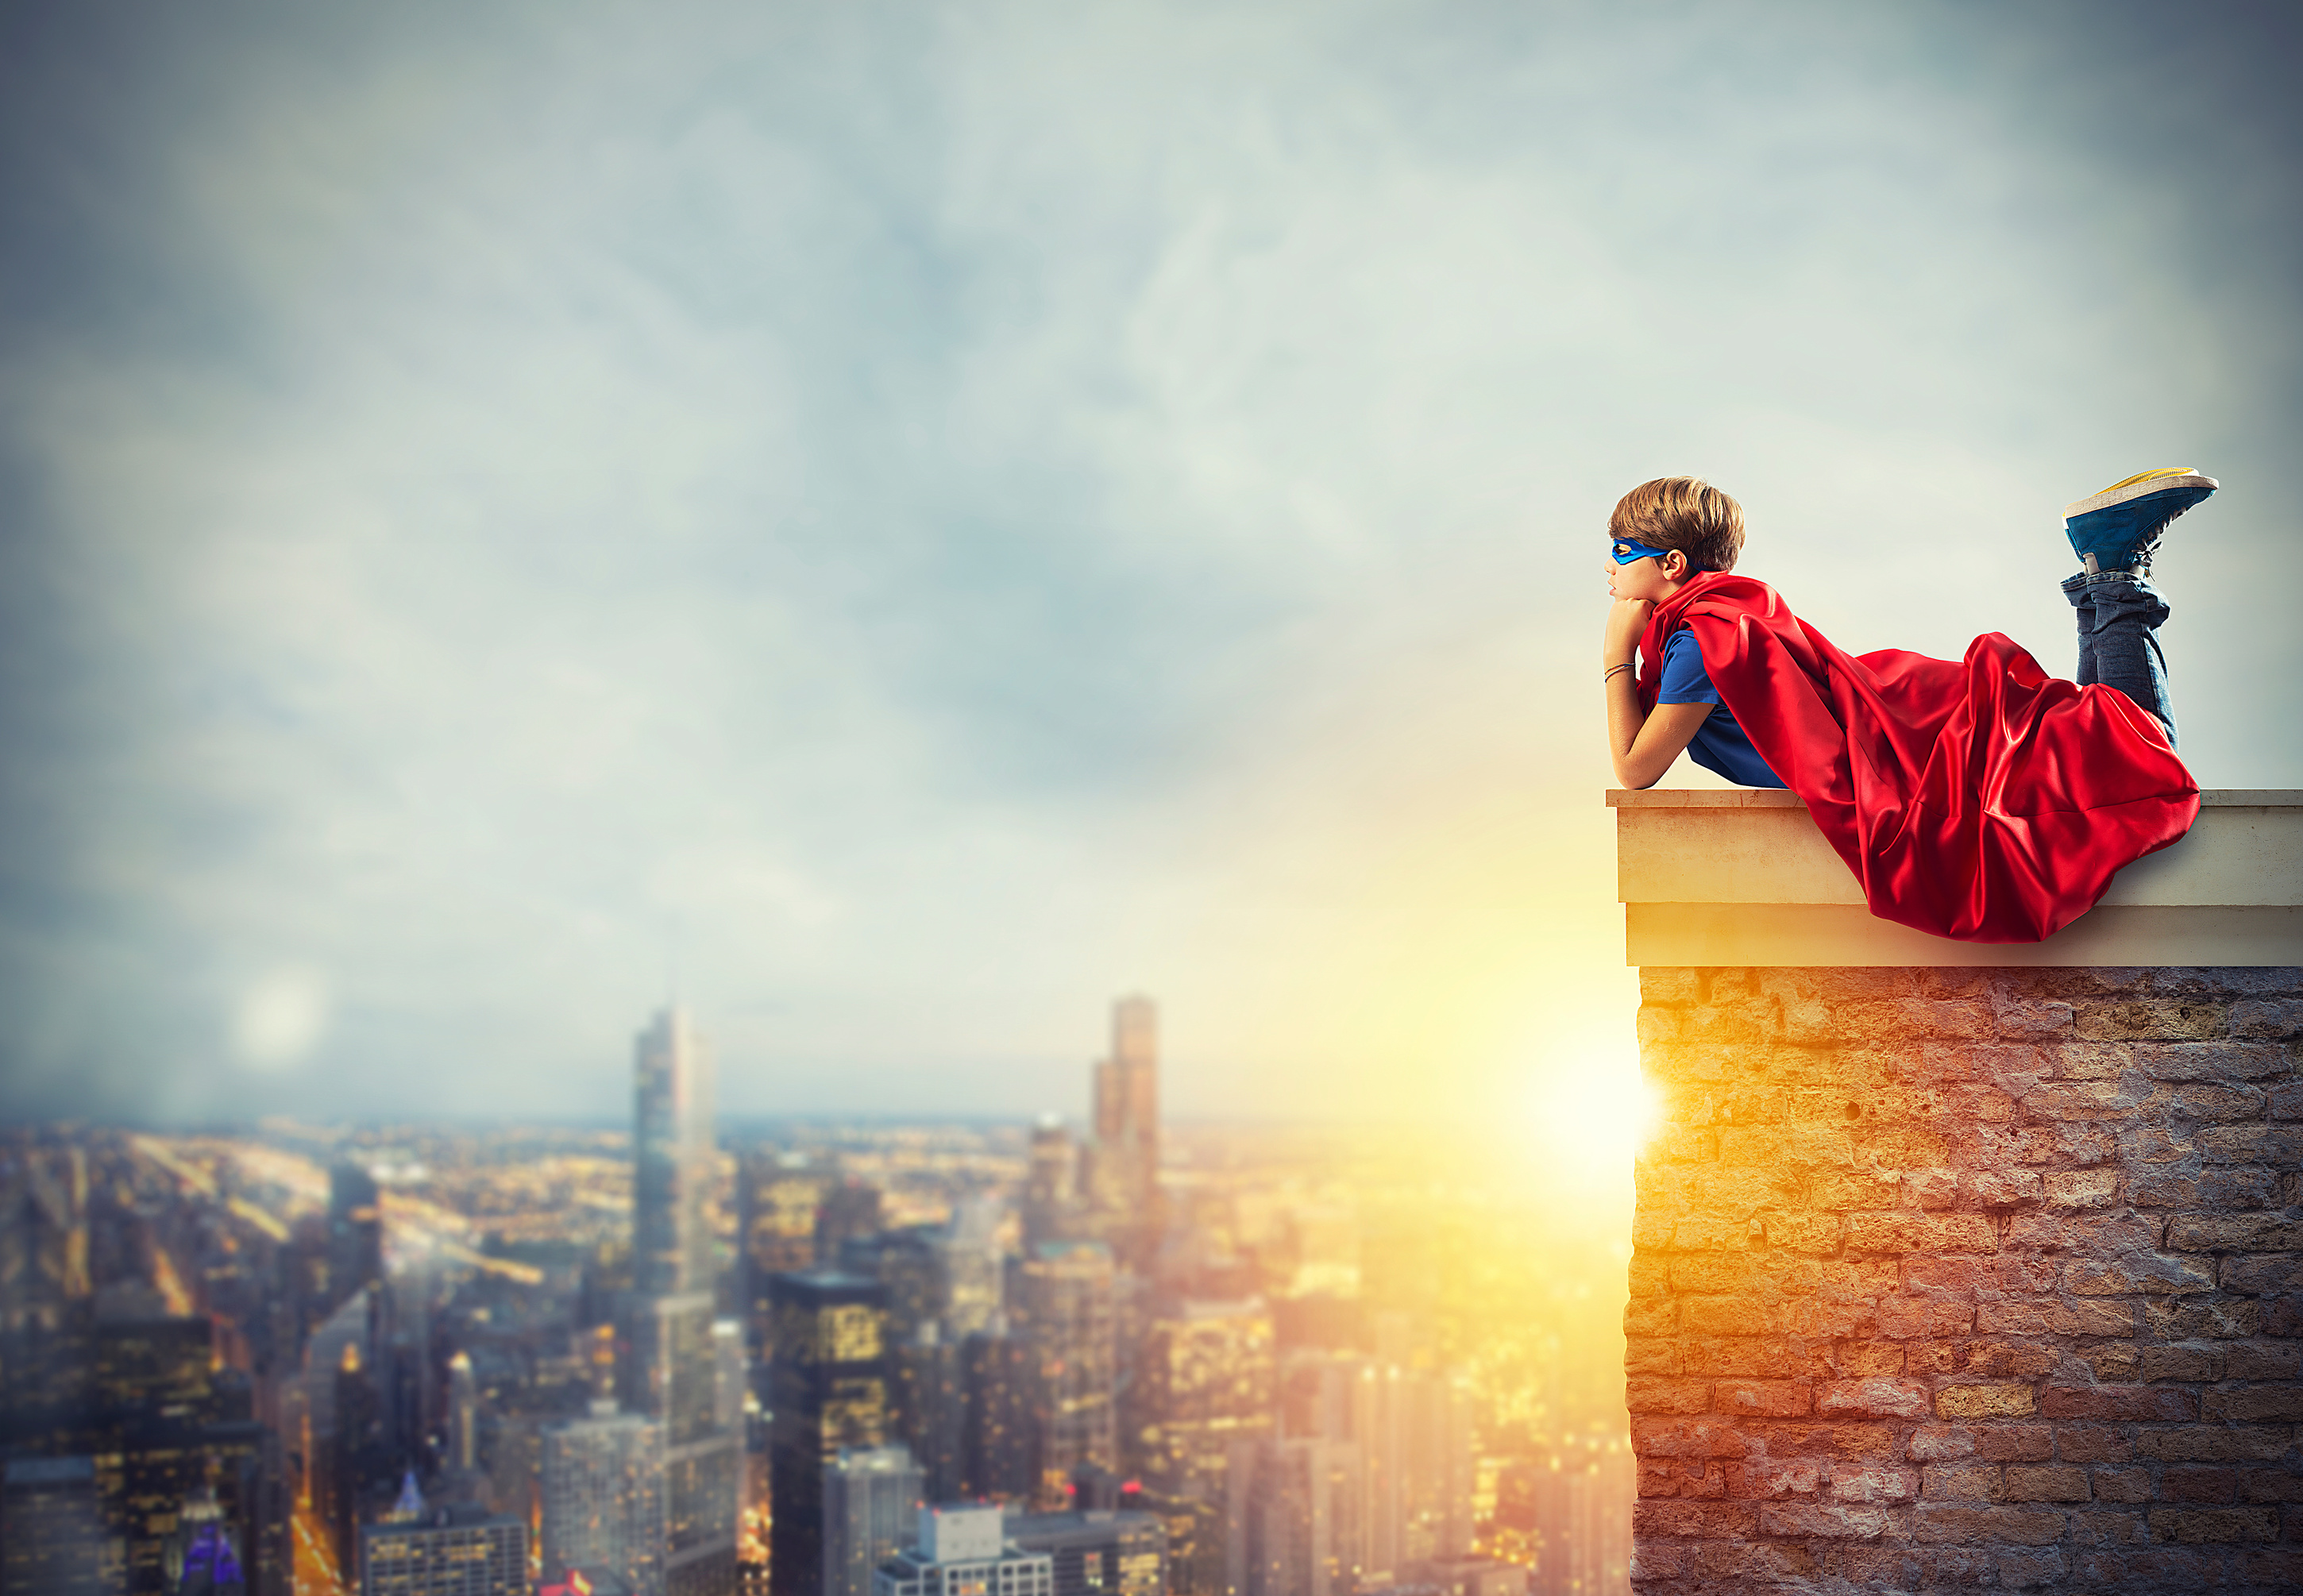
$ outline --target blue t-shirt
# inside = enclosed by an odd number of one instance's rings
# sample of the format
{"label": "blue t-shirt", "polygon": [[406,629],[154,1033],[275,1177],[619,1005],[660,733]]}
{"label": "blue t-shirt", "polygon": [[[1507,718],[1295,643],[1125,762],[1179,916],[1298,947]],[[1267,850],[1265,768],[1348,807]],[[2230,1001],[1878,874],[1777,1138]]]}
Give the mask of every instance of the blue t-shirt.
{"label": "blue t-shirt", "polygon": [[1709,678],[1695,638],[1683,629],[1666,640],[1662,667],[1658,705],[1707,704],[1717,706],[1703,722],[1686,750],[1696,763],[1740,785],[1757,788],[1782,788],[1785,786],[1766,763],[1723,702]]}

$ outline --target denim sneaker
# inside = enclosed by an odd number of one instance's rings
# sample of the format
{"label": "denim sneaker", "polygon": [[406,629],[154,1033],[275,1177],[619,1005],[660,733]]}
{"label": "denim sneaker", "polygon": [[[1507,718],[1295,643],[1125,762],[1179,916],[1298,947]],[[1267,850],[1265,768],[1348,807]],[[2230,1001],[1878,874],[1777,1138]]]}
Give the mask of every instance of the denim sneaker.
{"label": "denim sneaker", "polygon": [[2146,575],[2165,525],[2217,490],[2218,482],[2187,467],[2144,472],[2064,507],[2065,530],[2088,579]]}

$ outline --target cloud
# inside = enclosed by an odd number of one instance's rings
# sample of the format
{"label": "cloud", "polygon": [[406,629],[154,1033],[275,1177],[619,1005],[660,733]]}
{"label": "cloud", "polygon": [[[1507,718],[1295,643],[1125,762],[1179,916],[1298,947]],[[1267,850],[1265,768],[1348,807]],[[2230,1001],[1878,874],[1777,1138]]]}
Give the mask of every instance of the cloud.
{"label": "cloud", "polygon": [[[0,992],[23,1021],[0,1045],[16,1111],[240,1113],[257,1053],[282,1109],[316,1112],[622,1112],[627,1037],[675,979],[718,1035],[730,1108],[1023,1111],[1075,1099],[1110,992],[1160,994],[1184,1110],[1464,1112],[1530,1068],[1529,1030],[1627,1026],[1589,670],[1599,588],[1593,530],[1625,486],[1666,469],[1709,474],[1752,511],[1754,566],[1843,644],[1957,650],[1974,631],[2004,629],[2064,669],[2055,507],[2145,465],[2197,462],[2232,485],[2171,547],[2178,684],[2291,676],[2299,646],[2217,568],[2273,559],[2295,347],[2295,118],[2265,62],[2270,13],[2214,12],[2173,46],[2138,11],[1338,6],[965,7],[405,8],[358,17],[247,9],[129,36],[94,21],[21,22],[0,111]],[[2186,750],[2213,785],[2303,783],[2243,694],[2184,697]],[[284,948],[325,984],[261,986]]]}

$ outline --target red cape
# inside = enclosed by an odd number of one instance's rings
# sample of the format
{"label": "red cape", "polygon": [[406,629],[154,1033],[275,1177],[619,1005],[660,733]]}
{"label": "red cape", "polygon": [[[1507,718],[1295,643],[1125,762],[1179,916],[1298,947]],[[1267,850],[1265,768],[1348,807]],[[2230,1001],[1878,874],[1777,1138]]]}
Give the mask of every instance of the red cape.
{"label": "red cape", "polygon": [[1706,571],[1656,608],[1641,645],[1640,697],[1653,710],[1666,641],[1683,628],[1693,634],[1715,688],[1762,757],[1801,798],[1860,883],[1873,915],[1941,936],[1978,942],[2037,942],[2088,912],[2121,867],[2182,837],[2197,815],[2198,790],[2155,717],[2114,688],[2052,679],[2013,641],[1996,632],[1976,638],[1959,663],[1891,649],[1851,657],[1792,614],[1771,587],[1748,578]]}

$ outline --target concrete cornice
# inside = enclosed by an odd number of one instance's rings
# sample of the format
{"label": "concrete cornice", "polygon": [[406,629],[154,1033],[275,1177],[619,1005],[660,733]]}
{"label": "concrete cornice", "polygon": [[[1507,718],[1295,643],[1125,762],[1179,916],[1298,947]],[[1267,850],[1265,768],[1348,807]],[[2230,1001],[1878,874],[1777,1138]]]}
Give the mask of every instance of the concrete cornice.
{"label": "concrete cornice", "polygon": [[2043,943],[1968,944],[1932,936],[1871,916],[1854,877],[1816,828],[1799,798],[1785,790],[1610,790],[1607,803],[1617,811],[1619,899],[1626,905],[1627,962],[1636,966],[2303,966],[2303,790],[2219,790],[2202,792],[2199,820],[2181,841],[2124,869],[2095,910]]}

